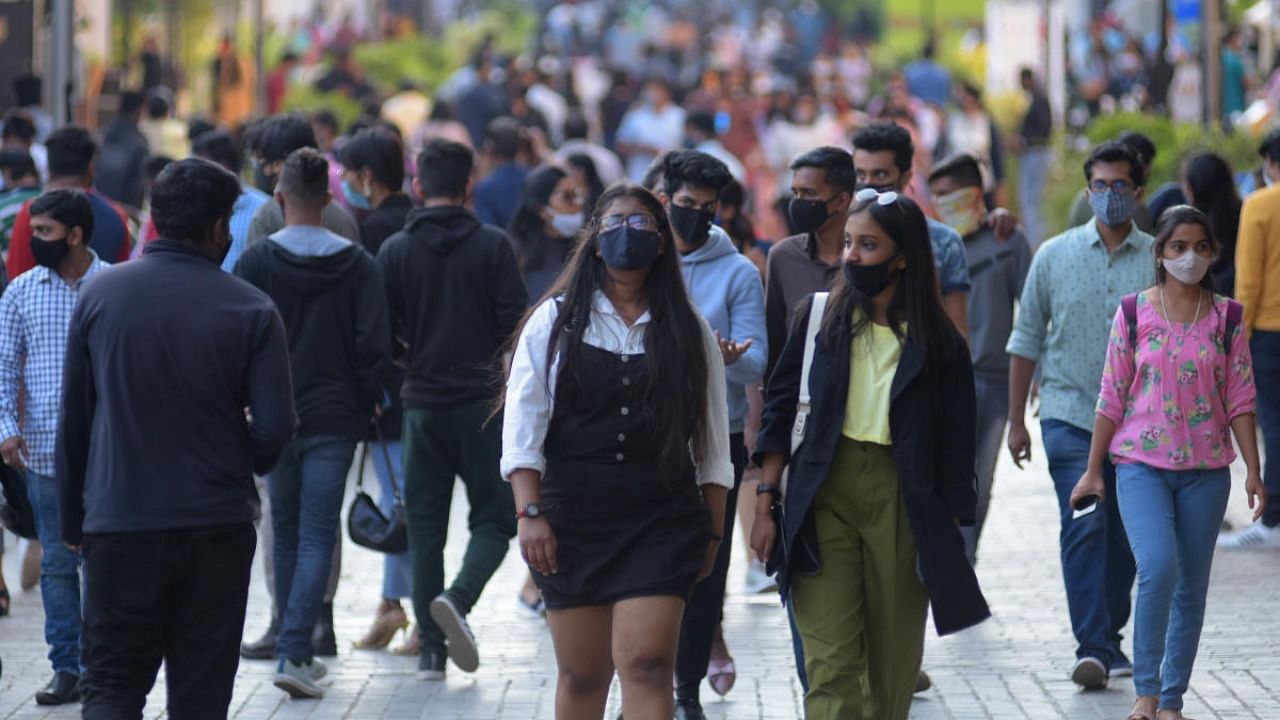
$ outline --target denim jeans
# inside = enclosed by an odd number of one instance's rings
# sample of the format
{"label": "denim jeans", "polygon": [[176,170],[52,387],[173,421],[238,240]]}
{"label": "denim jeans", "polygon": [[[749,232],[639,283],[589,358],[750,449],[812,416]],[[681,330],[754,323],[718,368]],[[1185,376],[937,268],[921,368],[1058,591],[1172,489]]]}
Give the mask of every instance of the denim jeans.
{"label": "denim jeans", "polygon": [[1138,695],[1159,696],[1161,708],[1181,709],[1198,648],[1216,539],[1225,512],[1231,487],[1229,469],[1170,471],[1139,464],[1126,464],[1118,467],[1117,498],[1138,568],[1138,589],[1135,611],[1134,642],[1134,684]]}
{"label": "denim jeans", "polygon": [[1257,419],[1263,435],[1265,465],[1263,479],[1267,497],[1267,505],[1261,522],[1268,527],[1280,526],[1280,332],[1255,330],[1250,340],[1250,344],[1257,395],[1256,402]]}
{"label": "denim jeans", "polygon": [[81,675],[81,594],[80,557],[62,544],[57,495],[57,484],[55,478],[38,474],[28,470],[26,476],[28,495],[34,513],[38,536],[43,549],[40,580],[42,598],[45,611],[45,638],[49,648],[48,657],[55,672],[64,672]]}
{"label": "denim jeans", "polygon": [[1077,641],[1077,658],[1094,657],[1109,668],[1120,655],[1121,631],[1128,621],[1131,610],[1130,596],[1136,572],[1133,557],[1115,499],[1115,468],[1108,460],[1103,467],[1107,497],[1093,513],[1074,520],[1069,495],[1087,467],[1091,433],[1061,421],[1042,420],[1042,432],[1045,451],[1060,506],[1060,551],[1063,575],[1073,632]]}
{"label": "denim jeans", "polygon": [[[404,485],[402,446],[401,440],[390,440],[383,443],[370,442],[368,446],[370,455],[379,483],[379,509],[390,518],[394,509],[395,501],[392,486],[392,474],[403,499]],[[384,554],[383,584],[382,597],[388,599],[402,599],[410,597],[412,592],[412,566],[408,550],[399,554]]]}
{"label": "denim jeans", "polygon": [[355,440],[329,436],[296,439],[287,444],[277,465],[267,476],[274,536],[275,600],[282,621],[276,655],[302,664],[312,659],[311,637],[322,603],[329,577],[347,476],[354,455]]}
{"label": "denim jeans", "polygon": [[1018,199],[1023,225],[1032,248],[1036,248],[1047,239],[1045,235],[1046,231],[1044,200],[1044,191],[1048,175],[1052,162],[1052,150],[1047,147],[1034,147],[1024,150],[1019,157],[1019,195]]}

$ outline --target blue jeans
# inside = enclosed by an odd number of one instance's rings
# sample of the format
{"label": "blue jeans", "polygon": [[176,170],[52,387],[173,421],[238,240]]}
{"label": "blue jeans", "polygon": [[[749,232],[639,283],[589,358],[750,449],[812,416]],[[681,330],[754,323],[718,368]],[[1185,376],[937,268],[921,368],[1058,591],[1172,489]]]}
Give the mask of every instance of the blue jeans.
{"label": "blue jeans", "polygon": [[1044,191],[1048,175],[1052,162],[1052,150],[1046,147],[1035,147],[1024,150],[1019,157],[1018,200],[1027,237],[1033,249],[1046,240],[1046,231],[1044,201]]}
{"label": "blue jeans", "polygon": [[1230,489],[1230,469],[1170,471],[1139,464],[1125,464],[1118,467],[1117,497],[1139,573],[1135,615],[1134,640],[1134,685],[1139,695],[1160,697],[1160,708],[1181,709],[1197,651],[1203,621],[1216,537],[1226,510]]}
{"label": "blue jeans", "polygon": [[274,536],[273,551],[276,590],[275,599],[281,620],[276,656],[304,664],[312,659],[311,637],[316,623],[329,577],[347,476],[354,452],[355,441],[339,437],[309,437],[295,440],[287,444],[277,465],[267,476]]}
{"label": "blue jeans", "polygon": [[[391,440],[384,443],[369,443],[369,451],[380,486],[379,509],[390,518],[395,506],[394,494],[391,483],[393,474],[396,482],[396,488],[403,498],[404,482],[402,444],[399,440]],[[408,551],[401,553],[384,555],[383,586],[382,597],[388,599],[402,599],[412,596],[412,566]],[[389,456],[391,465],[386,463]]]}
{"label": "blue jeans", "polygon": [[67,672],[78,676],[82,673],[80,645],[82,614],[81,607],[80,556],[62,544],[56,481],[54,477],[41,475],[28,470],[26,476],[28,495],[34,513],[38,536],[43,548],[40,582],[45,615],[45,638],[49,648],[48,657],[55,672]]}
{"label": "blue jeans", "polygon": [[1265,464],[1263,480],[1267,497],[1267,505],[1261,522],[1268,527],[1280,526],[1280,332],[1256,330],[1252,333],[1250,344],[1257,395],[1256,402],[1257,419],[1263,435]]}
{"label": "blue jeans", "polygon": [[1042,432],[1045,451],[1060,506],[1060,550],[1063,575],[1072,627],[1078,645],[1076,658],[1094,657],[1108,667],[1120,656],[1121,633],[1131,613],[1130,595],[1136,574],[1134,560],[1115,499],[1115,467],[1108,461],[1103,465],[1107,497],[1097,511],[1075,520],[1069,500],[1070,494],[1087,467],[1091,433],[1061,421],[1042,420]]}

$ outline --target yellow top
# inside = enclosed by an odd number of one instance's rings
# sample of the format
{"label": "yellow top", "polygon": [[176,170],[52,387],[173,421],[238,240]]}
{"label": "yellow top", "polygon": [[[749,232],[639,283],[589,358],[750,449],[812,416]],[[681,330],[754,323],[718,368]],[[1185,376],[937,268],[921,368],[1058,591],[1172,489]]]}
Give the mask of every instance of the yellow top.
{"label": "yellow top", "polygon": [[902,349],[899,339],[889,327],[871,323],[852,341],[849,388],[842,434],[850,439],[884,445],[891,445],[889,417],[891,387]]}
{"label": "yellow top", "polygon": [[1243,205],[1239,227],[1236,251],[1236,297],[1244,306],[1243,323],[1246,333],[1254,330],[1275,331],[1280,330],[1280,186],[1273,186],[1255,192],[1246,199]]}

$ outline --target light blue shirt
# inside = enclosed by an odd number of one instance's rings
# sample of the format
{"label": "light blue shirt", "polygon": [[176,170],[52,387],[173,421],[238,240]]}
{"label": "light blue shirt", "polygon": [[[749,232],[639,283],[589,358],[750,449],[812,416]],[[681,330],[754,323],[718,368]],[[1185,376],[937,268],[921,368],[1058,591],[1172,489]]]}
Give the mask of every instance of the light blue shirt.
{"label": "light blue shirt", "polygon": [[945,295],[970,291],[971,287],[967,257],[963,240],[956,230],[931,218],[926,217],[930,237],[940,281],[941,293]]}
{"label": "light blue shirt", "polygon": [[230,233],[232,237],[231,247],[221,266],[224,271],[232,272],[239,257],[245,250],[252,220],[260,207],[272,199],[269,195],[249,185],[242,183],[242,193],[233,206],[232,216],[230,222]]}
{"label": "light blue shirt", "polygon": [[1041,364],[1040,420],[1060,420],[1088,432],[1092,430],[1111,328],[1122,297],[1148,288],[1154,283],[1153,237],[1133,226],[1123,243],[1109,254],[1093,220],[1047,241],[1034,255],[1021,297],[1019,312],[1006,348],[1008,352]]}

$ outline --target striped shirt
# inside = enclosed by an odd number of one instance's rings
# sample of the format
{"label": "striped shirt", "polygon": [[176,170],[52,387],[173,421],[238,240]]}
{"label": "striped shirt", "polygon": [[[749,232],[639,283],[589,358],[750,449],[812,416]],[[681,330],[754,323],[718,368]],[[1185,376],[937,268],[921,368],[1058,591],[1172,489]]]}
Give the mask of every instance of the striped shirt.
{"label": "striped shirt", "polygon": [[[84,284],[108,265],[91,252],[92,258],[89,268],[75,286],[68,285],[55,270],[38,266],[20,275],[8,286],[0,301],[0,441],[20,435],[25,439],[29,455],[27,464],[31,471],[44,476],[55,476],[55,442],[59,417],[65,348],[71,315]],[[26,397],[25,417],[20,420],[18,413],[19,398],[24,388]]]}
{"label": "striped shirt", "polygon": [[26,202],[40,195],[42,190],[38,187],[20,187],[9,189],[0,194],[0,249],[7,253],[18,214]]}

